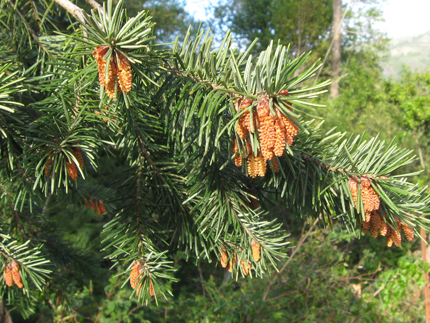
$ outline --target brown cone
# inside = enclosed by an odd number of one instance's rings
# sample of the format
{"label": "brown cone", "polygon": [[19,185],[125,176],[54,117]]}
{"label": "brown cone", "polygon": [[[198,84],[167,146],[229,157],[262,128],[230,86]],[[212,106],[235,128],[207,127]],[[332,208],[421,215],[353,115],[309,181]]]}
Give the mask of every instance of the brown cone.
{"label": "brown cone", "polygon": [[379,215],[375,212],[373,212],[371,216],[370,223],[370,232],[373,238],[377,238],[379,234],[380,224],[380,220]]}
{"label": "brown cone", "polygon": [[407,239],[407,240],[412,241],[414,238],[414,232],[412,228],[406,224],[402,222],[402,227],[404,232]]}
{"label": "brown cone", "polygon": [[84,198],[84,205],[87,210],[89,207],[89,206],[86,200]]}
{"label": "brown cone", "polygon": [[221,247],[220,250],[220,262],[222,267],[225,268],[227,266],[228,256],[226,251],[224,247]]}
{"label": "brown cone", "polygon": [[280,171],[280,167],[278,163],[277,158],[274,156],[271,161],[272,161],[273,167],[274,172],[278,172]]}
{"label": "brown cone", "polygon": [[264,177],[266,172],[267,167],[267,163],[265,159],[262,155],[260,151],[258,155],[255,159],[256,161],[256,165],[257,175],[261,177]]}
{"label": "brown cone", "polygon": [[133,265],[132,268],[132,270],[130,274],[130,284],[133,289],[135,289],[137,286],[139,282],[139,280],[137,279],[139,275],[139,265],[140,265],[138,260],[136,260]]}
{"label": "brown cone", "polygon": [[245,276],[247,276],[249,273],[250,265],[251,267],[250,263],[247,264],[242,258],[241,263],[242,270]]}
{"label": "brown cone", "polygon": [[254,261],[258,262],[260,259],[260,244],[252,240],[251,242],[251,246],[252,254]]}
{"label": "brown cone", "polygon": [[391,230],[391,234],[394,244],[398,247],[400,247],[401,243],[401,224],[400,220],[396,219],[395,229],[396,228],[398,229],[396,230]]}
{"label": "brown cone", "polygon": [[46,177],[48,175],[50,166],[52,162],[51,154],[53,153],[49,152],[47,159],[47,164],[46,162],[44,173]]}
{"label": "brown cone", "polygon": [[72,147],[72,151],[77,160],[79,164],[80,169],[83,170],[84,164],[83,157],[80,148],[74,147]]}
{"label": "brown cone", "polygon": [[[234,157],[234,161],[235,165],[239,167],[242,166],[242,156],[239,154],[238,154]],[[233,155],[237,153],[239,150],[238,144],[236,139],[234,140],[233,149]]]}
{"label": "brown cone", "polygon": [[228,271],[231,272],[233,271],[233,266],[236,265],[237,261],[237,255],[238,254],[234,253],[232,260],[229,261],[228,267]]}
{"label": "brown cone", "polygon": [[90,202],[91,208],[92,210],[96,210],[96,206],[94,201],[91,199],[90,198]]}
{"label": "brown cone", "polygon": [[283,126],[282,120],[278,120],[275,122],[275,126],[276,138],[273,153],[274,151],[275,156],[281,157],[283,155],[285,148],[286,135],[285,130],[285,126]]}
{"label": "brown cone", "polygon": [[257,171],[257,162],[256,158],[255,158],[253,153],[252,152],[249,156],[247,161],[248,175],[253,178],[257,177],[258,172]]}
{"label": "brown cone", "polygon": [[78,170],[76,165],[72,160],[71,162],[67,161],[66,160],[66,165],[67,171],[71,179],[76,181],[77,179],[78,174]]}
{"label": "brown cone", "polygon": [[129,93],[132,87],[132,74],[131,65],[127,57],[120,53],[118,53],[118,82],[121,89],[124,93]]}
{"label": "brown cone", "polygon": [[[244,138],[240,137],[243,139],[245,139],[248,134],[248,132],[253,132],[252,130],[256,131],[255,130],[255,124],[253,124],[254,128],[253,130],[251,127],[251,123],[253,120],[251,122],[249,111],[248,111],[241,115],[242,120],[241,123],[243,127],[246,131],[245,130],[246,135]],[[241,101],[241,110],[244,110],[248,108],[252,104],[253,100],[251,99],[245,99]],[[239,136],[241,135],[238,132]],[[254,116],[255,118],[255,114],[254,112]]]}
{"label": "brown cone", "polygon": [[103,214],[107,212],[103,202],[100,198],[99,200],[99,203],[100,209],[102,213]]}
{"label": "brown cone", "polygon": [[350,177],[348,181],[348,183],[351,193],[355,207],[357,207],[358,199],[358,182],[352,177]]}
{"label": "brown cone", "polygon": [[151,280],[149,280],[149,293],[152,297],[153,296],[155,295],[153,285]]}
{"label": "brown cone", "polygon": [[14,259],[11,264],[12,278],[15,283],[19,288],[23,288],[23,284],[19,270],[19,264]]}
{"label": "brown cone", "polygon": [[96,204],[96,210],[98,215],[102,215],[103,213],[101,209],[99,204]]}
{"label": "brown cone", "polygon": [[7,263],[4,270],[4,278],[7,286],[11,287],[13,285],[12,268],[11,264],[9,263]]}
{"label": "brown cone", "polygon": [[362,225],[362,232],[365,234],[369,231],[370,227],[370,222],[363,222]]}
{"label": "brown cone", "polygon": [[387,235],[389,231],[389,227],[387,223],[381,218],[380,232],[381,236],[387,236]]}

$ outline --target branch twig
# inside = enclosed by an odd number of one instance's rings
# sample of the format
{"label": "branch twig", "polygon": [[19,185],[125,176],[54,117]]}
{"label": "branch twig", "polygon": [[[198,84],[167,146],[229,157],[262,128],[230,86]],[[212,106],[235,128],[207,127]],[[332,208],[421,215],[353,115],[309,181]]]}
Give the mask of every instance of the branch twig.
{"label": "branch twig", "polygon": [[269,284],[264,294],[262,301],[265,302],[272,286],[289,264],[292,260],[297,252],[301,247],[313,229],[320,219],[322,217],[318,217],[309,229],[305,236],[302,236],[296,248],[290,257],[278,273],[277,272],[275,276],[273,279]]}

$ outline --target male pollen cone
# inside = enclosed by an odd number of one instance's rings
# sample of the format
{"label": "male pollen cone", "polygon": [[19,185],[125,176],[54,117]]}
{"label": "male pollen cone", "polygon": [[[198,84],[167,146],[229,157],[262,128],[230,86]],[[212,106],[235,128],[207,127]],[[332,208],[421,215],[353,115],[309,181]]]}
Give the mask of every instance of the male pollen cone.
{"label": "male pollen cone", "polygon": [[252,240],[251,243],[252,254],[254,261],[258,262],[260,259],[260,244]]}
{"label": "male pollen cone", "polygon": [[14,259],[11,264],[12,278],[15,283],[19,288],[23,288],[23,284],[19,270],[19,264]]}
{"label": "male pollen cone", "polygon": [[[235,165],[239,167],[242,166],[242,156],[239,154],[238,154],[234,157],[234,161]],[[239,150],[239,148],[237,140],[235,138],[234,142],[232,152],[233,155],[237,153]]]}
{"label": "male pollen cone", "polygon": [[12,268],[11,264],[9,263],[7,263],[4,270],[4,278],[7,286],[11,287],[13,285]]}
{"label": "male pollen cone", "polygon": [[223,268],[225,268],[227,266],[228,256],[226,251],[224,247],[221,247],[220,250],[220,262]]}
{"label": "male pollen cone", "polygon": [[151,280],[149,280],[149,293],[152,297],[153,296],[155,295],[153,285]]}
{"label": "male pollen cone", "polygon": [[78,176],[78,170],[76,165],[72,160],[71,162],[67,161],[66,160],[66,165],[67,171],[71,179],[76,181]]}
{"label": "male pollen cone", "polygon": [[98,215],[102,215],[103,214],[101,209],[100,204],[96,204],[96,210]]}
{"label": "male pollen cone", "polygon": [[231,272],[233,271],[233,266],[236,265],[237,261],[237,255],[238,254],[234,253],[232,260],[230,260],[228,267],[228,271]]}
{"label": "male pollen cone", "polygon": [[242,269],[245,276],[247,276],[249,273],[250,263],[246,263],[242,258],[241,263]]}
{"label": "male pollen cone", "polygon": [[139,261],[137,260],[133,263],[132,270],[130,274],[130,284],[133,289],[134,289],[137,287],[139,280],[140,279],[137,279],[139,275]]}
{"label": "male pollen cone", "polygon": [[80,169],[83,170],[84,164],[84,162],[81,150],[77,147],[72,147],[72,151],[77,160],[79,164]]}
{"label": "male pollen cone", "polygon": [[412,228],[406,224],[404,223],[402,223],[402,227],[404,232],[407,239],[407,240],[412,241],[414,238],[414,233]]}
{"label": "male pollen cone", "polygon": [[47,176],[49,172],[49,169],[52,161],[51,154],[53,153],[49,152],[46,165],[45,164],[45,168],[44,172],[45,176]]}
{"label": "male pollen cone", "polygon": [[130,62],[127,57],[120,53],[118,53],[118,82],[121,89],[124,93],[129,93],[132,87],[132,73],[131,66]]}
{"label": "male pollen cone", "polygon": [[91,199],[90,198],[90,202],[91,208],[92,210],[96,210],[96,206],[94,201]]}
{"label": "male pollen cone", "polygon": [[259,140],[262,154],[265,160],[272,159],[274,153],[273,152],[275,145],[276,140],[275,119],[271,114],[269,108],[269,100],[266,96],[262,96],[259,101],[257,107],[257,113],[259,121],[260,126],[258,130],[259,132]]}
{"label": "male pollen cone", "polygon": [[103,214],[107,212],[106,207],[105,207],[103,202],[100,198],[99,200],[99,203],[100,209],[102,213]]}

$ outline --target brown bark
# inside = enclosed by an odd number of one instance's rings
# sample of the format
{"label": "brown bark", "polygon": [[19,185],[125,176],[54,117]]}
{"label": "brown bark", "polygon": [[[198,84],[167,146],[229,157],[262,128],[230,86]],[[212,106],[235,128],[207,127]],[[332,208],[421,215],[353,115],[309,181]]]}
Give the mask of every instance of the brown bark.
{"label": "brown bark", "polygon": [[[429,277],[427,272],[424,272],[424,278],[426,283],[424,287],[425,302],[426,314],[426,323],[430,323],[430,305],[429,300],[430,296],[429,287]],[[424,262],[428,262],[427,255],[426,242],[423,240],[421,240],[422,256],[422,258]],[[426,232],[422,229],[420,229],[420,234],[424,240],[425,238],[426,240]]]}
{"label": "brown bark", "polygon": [[333,0],[333,25],[332,29],[333,33],[333,45],[332,68],[332,85],[330,91],[331,97],[337,97],[339,94],[338,78],[340,74],[341,46],[341,35],[340,30],[342,18],[341,20],[342,13],[341,15],[342,4],[341,0]]}

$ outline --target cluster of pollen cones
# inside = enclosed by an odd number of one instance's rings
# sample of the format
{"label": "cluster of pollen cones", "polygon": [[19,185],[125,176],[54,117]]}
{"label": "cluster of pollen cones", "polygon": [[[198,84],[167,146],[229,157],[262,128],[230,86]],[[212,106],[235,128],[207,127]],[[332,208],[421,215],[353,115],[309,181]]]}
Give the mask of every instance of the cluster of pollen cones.
{"label": "cluster of pollen cones", "polygon": [[19,288],[23,288],[23,284],[19,270],[19,265],[17,261],[13,260],[12,261],[6,264],[4,271],[4,278],[7,286],[12,287],[13,283],[15,283]]}
{"label": "cluster of pollen cones", "polygon": [[[136,260],[132,266],[132,270],[130,274],[130,283],[132,288],[135,289],[137,288],[136,295],[139,295],[141,287],[142,287],[142,283],[138,284],[141,280],[143,274],[144,275],[145,266],[143,262]],[[151,279],[149,279],[149,293],[152,297],[153,296],[155,295],[154,290]]]}
{"label": "cluster of pollen cones", "polygon": [[[371,185],[371,179],[365,175],[360,178],[361,187],[360,191],[365,215],[365,221],[361,223],[363,233],[369,232],[375,239],[379,234],[386,237],[387,241],[387,246],[392,247],[393,243],[397,246],[401,246],[401,232],[402,228],[406,237],[410,242],[414,237],[413,229],[409,226],[396,218],[394,223],[389,223],[390,219],[380,210],[380,201],[379,196]],[[359,185],[358,180],[354,177],[350,177],[348,181],[349,187],[351,191],[354,203],[356,208],[358,207],[358,193]]]}
{"label": "cluster of pollen cones", "polygon": [[108,46],[98,46],[93,52],[98,67],[99,75],[99,81],[102,86],[104,86],[107,95],[112,99],[116,98],[116,94],[125,93],[130,92],[132,85],[132,73],[130,61],[120,51],[113,50],[109,64],[108,73],[106,79],[106,67],[107,61],[104,57],[110,47]]}
{"label": "cluster of pollen cones", "polygon": [[[68,174],[72,180],[77,180],[79,169],[78,171],[78,167],[72,159],[71,158],[70,162],[66,156],[66,166]],[[78,162],[80,169],[83,170],[84,164],[82,153],[80,149],[80,148],[75,147],[71,147],[71,151],[72,153],[75,157]],[[45,166],[45,167],[44,173],[46,177],[49,174],[52,161],[52,152],[48,152],[48,160]],[[51,173],[50,177],[51,179],[52,175]]]}
{"label": "cluster of pollen cones", "polygon": [[85,208],[89,209],[90,205],[91,207],[91,209],[97,212],[99,216],[107,212],[106,208],[104,205],[103,200],[99,199],[98,200],[91,198],[89,200],[89,205],[87,201],[84,197],[84,202]]}
{"label": "cluster of pollen cones", "polygon": [[[266,174],[267,162],[271,159],[275,173],[280,170],[279,165],[275,156],[280,157],[283,155],[286,143],[291,147],[294,138],[298,133],[298,126],[283,114],[274,106],[275,115],[272,114],[269,107],[269,97],[262,95],[252,113],[252,120],[250,111],[243,112],[239,118],[236,131],[239,137],[245,141],[245,145],[242,150],[243,154],[237,154],[234,159],[236,166],[242,166],[242,158],[247,159],[249,176],[254,178],[258,176],[262,177]],[[253,99],[238,99],[235,103],[236,112],[247,110],[253,103]],[[250,133],[258,132],[258,136],[260,147],[255,157],[250,144]],[[233,155],[239,151],[239,146],[236,139],[233,146]],[[280,95],[286,95],[288,91],[281,91]]]}
{"label": "cluster of pollen cones", "polygon": [[[225,247],[221,245],[220,252],[220,262],[222,267],[225,268],[227,267],[228,271],[231,272],[233,271],[233,267],[237,264],[237,253],[234,253],[229,262],[229,256]],[[258,262],[260,259],[260,244],[252,240],[251,243],[251,248],[252,254],[254,261]],[[251,268],[251,263],[248,262],[248,263],[241,259],[241,264],[242,270],[245,276],[249,275],[249,271],[252,267]],[[242,251],[241,248],[240,251]]]}

